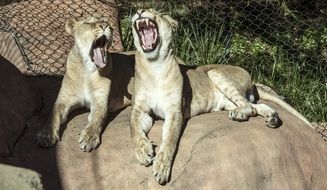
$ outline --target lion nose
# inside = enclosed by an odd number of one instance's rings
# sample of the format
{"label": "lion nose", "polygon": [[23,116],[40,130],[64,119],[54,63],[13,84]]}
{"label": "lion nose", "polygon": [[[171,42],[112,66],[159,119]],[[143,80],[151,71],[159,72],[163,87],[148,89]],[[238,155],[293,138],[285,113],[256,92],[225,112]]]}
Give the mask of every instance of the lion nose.
{"label": "lion nose", "polygon": [[109,25],[105,23],[101,23],[100,26],[104,31],[108,26]]}
{"label": "lion nose", "polygon": [[137,12],[137,13],[140,17],[142,13],[145,12],[143,9],[139,9]]}

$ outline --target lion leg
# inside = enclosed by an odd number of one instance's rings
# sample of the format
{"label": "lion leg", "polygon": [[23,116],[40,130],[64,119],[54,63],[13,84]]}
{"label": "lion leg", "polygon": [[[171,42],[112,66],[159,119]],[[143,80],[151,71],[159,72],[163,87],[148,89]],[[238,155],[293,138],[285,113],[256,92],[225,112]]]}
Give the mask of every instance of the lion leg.
{"label": "lion leg", "polygon": [[264,117],[265,117],[265,121],[267,126],[273,128],[278,127],[280,123],[280,119],[277,113],[277,112],[267,105],[263,104],[252,104],[251,102],[251,104],[258,112],[258,114]]}
{"label": "lion leg", "polygon": [[148,112],[144,110],[141,106],[133,105],[131,113],[130,121],[131,133],[132,142],[134,146],[135,152],[135,154],[140,164],[147,166],[151,164],[154,156],[153,143],[148,139],[146,135],[152,127],[153,123],[153,119],[149,116]]}
{"label": "lion leg", "polygon": [[153,167],[152,172],[153,170],[153,175],[154,175],[159,184],[163,184],[167,182],[168,182],[171,170],[173,159],[177,149],[178,144],[182,129],[183,120],[182,113],[177,111],[172,111],[174,112],[171,112],[166,116],[162,131],[162,142],[158,152],[154,160]]}
{"label": "lion leg", "polygon": [[70,96],[68,99],[66,96],[63,96],[59,93],[58,97],[55,103],[50,117],[47,123],[48,123],[47,126],[40,130],[37,134],[37,144],[42,147],[48,147],[53,146],[56,142],[60,140],[59,133],[60,126],[67,120],[67,116],[72,107],[77,104],[78,100],[71,98],[74,96]]}
{"label": "lion leg", "polygon": [[83,129],[80,135],[79,141],[81,150],[88,152],[96,148],[100,143],[100,135],[102,128],[103,123],[107,115],[107,102],[106,100],[104,101],[94,102],[91,104],[90,111],[88,118],[88,122],[87,126]]}
{"label": "lion leg", "polygon": [[249,117],[255,116],[257,115],[257,111],[252,106],[245,96],[245,92],[243,92],[236,87],[234,83],[225,76],[214,70],[210,70],[207,74],[215,87],[222,93],[232,102],[237,106],[235,109],[227,109],[233,106],[228,106],[224,107],[229,111],[228,115],[230,119],[238,121],[244,121],[248,120]]}

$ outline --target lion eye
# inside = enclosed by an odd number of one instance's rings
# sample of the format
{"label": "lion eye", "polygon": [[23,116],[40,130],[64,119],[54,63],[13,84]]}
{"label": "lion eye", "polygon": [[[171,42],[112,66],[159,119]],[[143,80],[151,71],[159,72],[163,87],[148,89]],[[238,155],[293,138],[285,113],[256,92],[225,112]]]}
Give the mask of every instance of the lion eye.
{"label": "lion eye", "polygon": [[92,26],[96,25],[95,24],[94,22],[86,22],[84,23]]}

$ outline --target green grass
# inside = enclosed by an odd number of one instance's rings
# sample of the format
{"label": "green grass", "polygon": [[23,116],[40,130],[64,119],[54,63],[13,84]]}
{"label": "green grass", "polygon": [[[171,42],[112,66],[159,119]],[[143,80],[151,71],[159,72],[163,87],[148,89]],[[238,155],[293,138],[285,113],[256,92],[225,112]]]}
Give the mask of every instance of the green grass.
{"label": "green grass", "polygon": [[[204,19],[199,19],[199,15],[187,11],[184,4],[178,4],[173,1],[167,1],[160,6],[165,12],[171,15],[179,21],[179,27],[174,39],[173,47],[176,54],[189,65],[220,64],[230,64],[240,66],[244,68],[251,73],[254,81],[268,85],[282,96],[286,97],[287,101],[306,117],[311,121],[322,122],[327,121],[327,43],[327,25],[324,25],[318,30],[308,27],[301,33],[292,31],[291,29],[279,32],[267,32],[269,28],[261,34],[256,31],[254,33],[251,27],[246,25],[242,27],[242,21],[230,21],[234,33],[229,32],[216,15],[217,10],[203,7],[195,13],[205,15]],[[140,5],[138,4],[123,4],[121,7],[122,18],[121,22],[123,39],[123,43],[126,50],[133,50],[133,44],[130,19]],[[143,7],[151,6],[151,0],[150,3],[142,6]]]}
{"label": "green grass", "polygon": [[[300,11],[299,7],[290,7],[286,4],[267,6],[267,1],[228,1],[232,15],[230,20],[225,22],[221,13],[224,8],[221,4],[226,1],[202,1],[168,0],[164,1],[150,0],[117,0],[121,18],[122,39],[125,50],[134,50],[130,19],[138,8],[157,8],[169,14],[179,22],[179,27],[174,39],[173,46],[176,55],[190,65],[219,64],[228,64],[240,66],[250,72],[255,81],[268,85],[281,95],[286,97],[287,101],[311,121],[322,122],[327,122],[327,23],[324,15],[318,15],[323,9],[308,11]],[[17,2],[21,0],[2,0],[0,5],[5,5],[11,2]]]}

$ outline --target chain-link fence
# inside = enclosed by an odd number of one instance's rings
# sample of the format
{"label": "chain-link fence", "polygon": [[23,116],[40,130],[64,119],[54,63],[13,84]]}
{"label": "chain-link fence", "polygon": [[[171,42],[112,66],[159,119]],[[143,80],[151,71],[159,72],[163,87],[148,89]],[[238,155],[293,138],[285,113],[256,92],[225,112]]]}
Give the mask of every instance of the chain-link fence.
{"label": "chain-link fence", "polygon": [[255,80],[270,86],[281,94],[287,97],[296,108],[312,121],[327,121],[327,88],[327,1],[323,0],[242,0],[238,1],[220,0],[212,1],[208,0],[146,1],[136,1],[118,0],[122,24],[123,42],[125,49],[133,49],[132,37],[130,23],[130,18],[138,8],[155,8],[169,14],[179,22],[179,28],[174,43],[175,53],[188,64],[196,65],[209,64],[230,64],[242,66],[250,72]]}
{"label": "chain-link fence", "polygon": [[[154,0],[116,0],[120,17],[120,23],[115,26],[120,29],[124,50],[134,49],[132,36],[130,19],[138,8],[155,8],[169,14],[179,22],[179,27],[175,37],[173,46],[176,53],[187,64],[193,65],[212,64],[230,64],[242,66],[251,73],[255,81],[268,85],[282,95],[287,97],[291,104],[311,121],[327,121],[327,4],[327,0],[242,0],[238,1],[222,0],[168,0],[164,1]],[[68,50],[62,51],[62,56],[56,57],[50,52],[48,60],[40,62],[39,57],[34,52],[38,52],[47,43],[46,50],[58,53],[62,47],[71,45],[72,41],[66,39],[63,26],[54,27],[54,23],[61,19],[66,19],[70,16],[87,16],[79,13],[81,6],[90,16],[100,11],[105,13],[114,10],[104,7],[115,0],[66,0],[27,0],[22,8],[17,9],[17,5],[9,4],[16,12],[2,10],[0,14],[0,28],[5,28],[4,19],[21,17],[25,22],[16,22],[18,28],[26,33],[16,33],[17,37],[27,35],[23,40],[29,39],[30,43],[24,52],[28,58],[27,63],[31,66],[39,66],[43,67],[42,73],[50,71],[62,74],[62,64],[57,66],[57,62],[66,58]],[[38,18],[45,14],[53,20],[48,25],[53,27],[47,31],[40,31],[28,27],[27,22],[33,22],[33,18]],[[29,6],[32,10],[36,8],[41,10],[44,4],[48,4],[46,9],[31,17],[31,13],[25,10],[23,17],[20,11]],[[64,16],[60,11],[67,11],[69,8],[69,14]],[[41,2],[39,6],[32,6],[32,2]],[[5,0],[0,2],[1,6],[11,0]],[[62,40],[64,46],[55,45]],[[49,40],[49,36],[56,36],[53,41]],[[50,33],[41,38],[39,34]],[[116,41],[120,41],[118,32]],[[55,49],[48,49],[51,45]],[[58,1],[62,3],[56,5]]]}
{"label": "chain-link fence", "polygon": [[[20,52],[29,70],[38,75],[63,75],[65,71],[65,65],[68,54],[73,45],[73,37],[68,34],[65,30],[65,23],[70,18],[85,18],[91,16],[103,16],[112,20],[111,25],[115,28],[119,28],[118,19],[118,10],[114,0],[101,1],[93,0],[26,0],[13,3],[0,7],[0,31],[10,33],[15,40],[18,46],[20,51],[16,51],[18,54],[13,53],[14,56],[20,56]],[[113,35],[113,45],[109,51],[122,51],[122,48],[119,30],[114,30]],[[1,38],[5,41],[6,39]]]}

